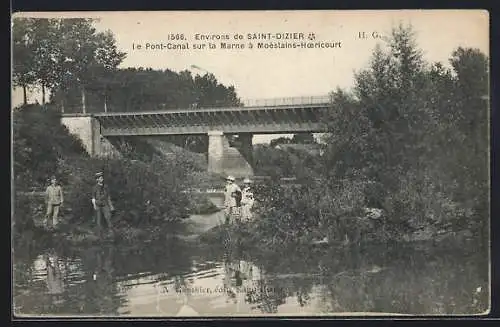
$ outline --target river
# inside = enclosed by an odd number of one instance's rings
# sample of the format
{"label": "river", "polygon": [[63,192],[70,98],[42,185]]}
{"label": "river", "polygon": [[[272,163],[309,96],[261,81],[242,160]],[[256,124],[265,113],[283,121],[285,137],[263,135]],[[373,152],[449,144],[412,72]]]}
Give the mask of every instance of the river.
{"label": "river", "polygon": [[[311,248],[305,256],[303,252],[263,256],[187,239],[177,239],[166,242],[141,244],[132,248],[105,243],[85,248],[74,248],[39,242],[36,247],[17,246],[14,262],[14,310],[17,315],[77,316],[136,316],[173,317],[186,316],[271,315],[290,316],[313,315],[394,314],[437,315],[448,314],[477,314],[488,310],[488,258],[476,251],[453,248],[445,249],[430,243],[411,244],[406,247],[382,245],[361,249],[337,249],[329,247]],[[207,229],[220,219],[220,213],[192,218],[200,229]]]}

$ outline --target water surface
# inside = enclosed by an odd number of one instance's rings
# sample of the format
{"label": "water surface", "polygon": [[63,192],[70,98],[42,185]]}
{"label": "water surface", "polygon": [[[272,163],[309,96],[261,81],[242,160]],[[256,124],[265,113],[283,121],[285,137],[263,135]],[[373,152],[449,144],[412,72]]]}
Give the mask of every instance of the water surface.
{"label": "water surface", "polygon": [[[444,249],[431,243],[424,243],[393,247],[383,245],[360,249],[337,249],[332,247],[310,248],[303,252],[263,256],[249,251],[179,239],[154,242],[133,247],[104,243],[85,248],[74,248],[42,244],[36,249],[23,250],[22,244],[18,245],[14,261],[14,306],[16,314],[27,315],[179,316],[278,315],[329,315],[350,312],[439,315],[444,314],[478,314],[488,309],[488,262],[486,256],[477,251],[466,251],[464,247]],[[218,218],[213,216],[195,216],[197,222]]]}

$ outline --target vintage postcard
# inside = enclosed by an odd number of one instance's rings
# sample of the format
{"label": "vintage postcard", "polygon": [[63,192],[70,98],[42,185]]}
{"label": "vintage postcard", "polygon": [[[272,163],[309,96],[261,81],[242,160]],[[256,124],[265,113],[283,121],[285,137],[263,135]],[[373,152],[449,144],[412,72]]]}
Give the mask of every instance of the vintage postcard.
{"label": "vintage postcard", "polygon": [[212,318],[236,317],[441,316],[485,315],[490,311],[489,14],[483,10],[354,10],[350,11],[224,11],[15,13],[12,17],[12,181],[13,310],[15,317],[105,317]]}

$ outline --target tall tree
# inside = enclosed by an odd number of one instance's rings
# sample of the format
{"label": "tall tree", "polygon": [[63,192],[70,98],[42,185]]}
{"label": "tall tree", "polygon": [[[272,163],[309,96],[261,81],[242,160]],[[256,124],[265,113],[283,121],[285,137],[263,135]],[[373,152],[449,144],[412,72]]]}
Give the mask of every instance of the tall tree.
{"label": "tall tree", "polygon": [[88,19],[66,19],[61,21],[60,28],[60,34],[61,46],[65,60],[71,62],[70,70],[62,73],[70,75],[79,85],[81,93],[82,109],[86,111],[86,87],[93,82],[93,74],[95,71],[95,67],[103,67],[109,70],[116,68],[125,57],[124,53],[118,51],[112,34],[109,32],[98,34],[95,28],[92,24],[94,20]]}
{"label": "tall tree", "polygon": [[126,54],[118,50],[115,40],[111,32],[97,33],[93,25],[93,20],[76,18],[66,19],[41,19],[19,18],[14,21],[14,84],[22,87],[25,93],[27,87],[36,84],[42,87],[42,102],[45,102],[45,94],[47,90],[51,91],[52,97],[56,91],[68,92],[75,84],[79,85],[82,106],[85,110],[85,88],[95,81],[96,72],[112,72],[123,60]]}
{"label": "tall tree", "polygon": [[42,104],[45,104],[46,100],[46,91],[55,88],[59,81],[59,77],[58,74],[61,55],[60,53],[59,42],[58,25],[57,20],[51,19],[36,19],[34,22],[34,27],[32,30],[33,43],[32,44],[32,50],[34,58],[33,66],[32,67],[37,80],[37,84],[40,85],[42,93]]}
{"label": "tall tree", "polygon": [[27,89],[35,84],[36,80],[35,72],[32,69],[34,65],[33,42],[32,32],[34,24],[33,19],[15,18],[13,21],[12,35],[13,45],[13,85],[16,87],[21,87],[23,91],[23,103],[27,105]]}
{"label": "tall tree", "polygon": [[484,99],[488,92],[487,78],[488,59],[479,50],[459,48],[453,53],[450,62],[453,69],[447,69],[440,63],[429,65],[423,60],[422,53],[417,47],[411,26],[405,27],[401,25],[395,28],[385,47],[379,45],[374,50],[369,67],[356,74],[353,94],[338,90],[334,93],[332,107],[328,117],[330,133],[326,137],[325,166],[331,185],[340,180],[354,180],[362,178],[368,204],[385,208],[396,224],[420,226],[427,220],[436,222],[470,216],[470,211],[486,215],[487,183],[487,103]]}
{"label": "tall tree", "polygon": [[482,211],[487,212],[488,184],[488,147],[489,143],[488,109],[489,90],[488,79],[488,57],[477,49],[459,47],[454,51],[450,60],[455,76],[455,96],[458,100],[455,107],[456,115],[456,122],[455,126],[462,134],[458,141],[462,144],[461,151],[457,151],[457,158],[462,164],[463,170],[458,173],[462,175],[460,179],[463,183],[460,189],[464,192],[462,197],[477,197],[481,202]]}
{"label": "tall tree", "polygon": [[387,192],[391,192],[391,187],[398,187],[400,174],[406,171],[412,166],[416,166],[420,164],[409,158],[421,158],[418,154],[424,151],[425,145],[419,141],[422,131],[419,127],[425,124],[428,119],[423,102],[421,91],[425,81],[425,67],[421,52],[416,46],[414,33],[412,27],[400,25],[393,29],[392,35],[387,44],[387,51],[380,46],[375,49],[369,68],[357,74],[355,78],[356,82],[355,93],[359,99],[361,106],[367,108],[367,113],[375,132],[371,135],[370,150],[378,154],[378,158],[373,158],[371,178],[378,182],[383,183]]}

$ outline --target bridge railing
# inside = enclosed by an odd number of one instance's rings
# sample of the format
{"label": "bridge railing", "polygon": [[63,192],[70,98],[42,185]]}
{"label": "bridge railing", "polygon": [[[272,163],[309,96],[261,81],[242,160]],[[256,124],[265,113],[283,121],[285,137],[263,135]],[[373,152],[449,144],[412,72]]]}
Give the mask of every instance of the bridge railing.
{"label": "bridge railing", "polygon": [[[251,108],[254,107],[269,107],[306,105],[323,105],[331,103],[331,95],[321,95],[319,96],[284,97],[278,98],[250,99],[245,99],[241,100],[243,107]],[[82,108],[77,105],[73,106],[66,106],[64,110],[58,109],[64,114],[68,116],[82,114]],[[219,108],[224,107],[219,105],[207,106],[200,106],[193,104],[187,108],[179,108],[182,109],[191,110],[195,109],[198,110]],[[90,114],[99,114],[104,113],[104,108],[92,106],[88,106],[86,112]],[[142,108],[142,110],[134,111],[132,112],[147,112],[159,110],[161,108],[149,108],[151,109]],[[121,112],[114,109],[108,112]],[[165,110],[176,110],[174,109],[162,109]]]}
{"label": "bridge railing", "polygon": [[260,99],[245,99],[241,101],[245,107],[252,107],[273,106],[296,105],[306,105],[323,104],[327,104],[331,102],[331,97],[328,95],[324,95],[320,96],[313,96],[291,97],[276,98]]}

